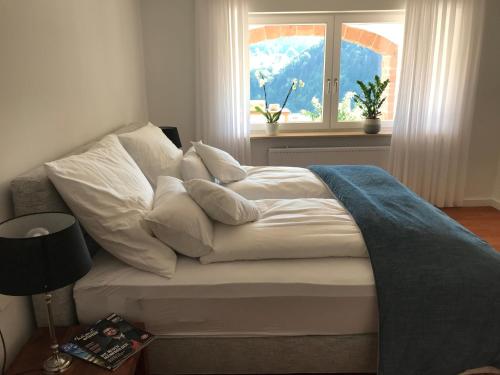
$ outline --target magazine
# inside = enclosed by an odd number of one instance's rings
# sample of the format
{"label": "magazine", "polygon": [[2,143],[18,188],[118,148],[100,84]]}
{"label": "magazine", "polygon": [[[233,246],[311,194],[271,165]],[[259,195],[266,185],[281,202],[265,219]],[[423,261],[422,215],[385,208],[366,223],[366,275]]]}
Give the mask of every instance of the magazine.
{"label": "magazine", "polygon": [[72,342],[61,344],[60,348],[62,351],[73,356],[84,360],[102,367],[112,370],[112,367],[108,365],[108,363],[100,358],[97,357],[84,350],[77,345]]}
{"label": "magazine", "polygon": [[86,330],[72,339],[71,342],[61,345],[61,350],[69,354],[110,370],[116,369],[128,358],[139,351],[147,345],[154,339],[153,335],[132,325],[118,315],[113,313],[107,317],[98,321]]}

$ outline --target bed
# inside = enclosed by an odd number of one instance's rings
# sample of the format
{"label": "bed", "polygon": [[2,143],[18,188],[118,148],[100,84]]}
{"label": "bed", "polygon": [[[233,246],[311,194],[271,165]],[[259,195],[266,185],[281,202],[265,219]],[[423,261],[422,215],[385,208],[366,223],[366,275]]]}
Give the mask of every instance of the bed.
{"label": "bed", "polygon": [[[96,253],[93,270],[73,287],[64,288],[55,292],[53,301],[56,324],[67,325],[80,321],[90,323],[112,311],[123,313],[126,317],[144,321],[148,329],[161,337],[151,345],[151,369],[153,374],[187,373],[286,373],[293,372],[354,373],[375,371],[377,360],[377,323],[376,298],[371,270],[367,259],[320,259],[249,261],[202,265],[187,258],[179,258],[176,278],[169,280],[137,270],[109,256],[88,235],[86,239],[91,252]],[[302,168],[246,167],[250,177],[248,181],[232,184],[231,188],[246,195],[249,199],[257,197],[259,185],[269,198],[284,194],[289,198],[298,198],[305,194],[313,199],[331,197],[328,188],[308,170]],[[47,177],[44,167],[40,166],[16,178],[11,185],[16,216],[34,212],[70,211]],[[359,310],[357,314],[345,314],[351,319],[344,320],[320,318],[321,312],[328,308],[339,313],[354,306]],[[41,297],[34,296],[33,301],[37,326],[47,326],[45,306]],[[224,309],[247,315],[235,314],[230,327],[226,327],[226,321],[220,313]],[[203,310],[190,321],[183,321],[187,310],[191,310],[190,317],[199,309],[200,303],[206,303]],[[120,129],[116,133],[128,132],[144,125],[133,124]],[[204,283],[212,284],[202,288],[190,277],[195,273]],[[259,323],[250,324],[249,315],[261,317]],[[140,280],[145,284],[141,287],[131,285],[130,280]],[[72,154],[86,151],[91,144],[76,149]],[[289,317],[291,308],[300,310],[300,314]],[[208,288],[211,292],[211,298],[201,298]],[[331,267],[345,270],[340,273],[331,273]],[[193,347],[202,354],[192,358]],[[154,314],[158,310],[165,312],[161,317]],[[287,183],[280,185],[279,180],[288,178]],[[273,316],[268,315],[271,309],[276,312]],[[276,266],[283,271],[276,273]]]}
{"label": "bed", "polygon": [[[233,261],[229,263],[200,264],[197,260],[179,256],[175,278],[167,279],[129,267],[101,250],[95,257],[93,270],[74,286],[54,293],[58,323],[71,324],[77,319],[84,323],[90,323],[112,311],[123,315],[130,320],[140,320],[160,338],[152,346],[151,366],[153,374],[180,373],[303,373],[313,372],[336,373],[374,372],[377,367],[379,326],[387,323],[387,316],[399,321],[400,327],[411,327],[406,319],[407,309],[402,316],[394,315],[389,295],[380,285],[393,284],[402,299],[411,303],[425,301],[425,297],[411,298],[420,293],[417,285],[397,285],[392,277],[391,265],[398,264],[406,268],[409,277],[422,278],[416,269],[430,276],[437,293],[433,298],[450,299],[463,286],[460,279],[446,285],[435,280],[438,269],[419,260],[423,268],[414,268],[412,261],[420,252],[432,254],[436,261],[446,264],[444,254],[428,251],[434,244],[411,229],[414,225],[428,228],[429,224],[414,215],[406,215],[399,206],[400,202],[412,209],[430,212],[438,225],[444,225],[450,233],[458,231],[454,244],[482,247],[486,252],[480,255],[494,266],[484,263],[492,281],[498,277],[496,266],[497,256],[481,241],[448,219],[379,170],[359,169],[312,168],[316,174],[302,168],[245,167],[249,179],[225,185],[251,199],[264,197],[270,199],[282,195],[291,200],[307,197],[302,201],[316,202],[331,196],[331,190],[348,209],[365,235],[373,231],[368,241],[371,261],[367,257],[350,258],[286,259],[236,261],[220,257],[214,261]],[[46,176],[42,167],[16,178],[12,185],[16,214],[47,211],[67,211],[65,204]],[[382,248],[377,234],[409,245],[408,259],[389,248],[394,259],[385,259],[379,255]],[[35,298],[34,302],[38,325],[44,325],[43,304]],[[430,239],[440,239],[442,233],[431,226]],[[423,278],[424,290],[433,291],[433,286]],[[376,273],[382,263],[386,270],[382,277]],[[390,223],[395,229],[385,231],[382,223]],[[472,282],[482,285],[484,278],[480,276]],[[466,260],[469,252],[458,249]],[[405,334],[415,338],[415,333],[410,329]],[[497,308],[495,300],[491,300],[493,312]],[[448,295],[439,295],[442,286]],[[408,227],[400,226],[398,221],[408,223]],[[422,320],[422,316],[413,316],[414,321]],[[380,310],[381,297],[386,308]],[[433,305],[424,305],[431,313]],[[389,333],[398,338],[398,330]],[[379,202],[386,202],[384,207],[378,207]],[[404,235],[414,240],[405,242]],[[391,200],[391,191],[398,200]],[[463,345],[454,341],[450,346]],[[244,255],[244,259],[255,259],[250,256]],[[462,289],[468,293],[478,291]]]}

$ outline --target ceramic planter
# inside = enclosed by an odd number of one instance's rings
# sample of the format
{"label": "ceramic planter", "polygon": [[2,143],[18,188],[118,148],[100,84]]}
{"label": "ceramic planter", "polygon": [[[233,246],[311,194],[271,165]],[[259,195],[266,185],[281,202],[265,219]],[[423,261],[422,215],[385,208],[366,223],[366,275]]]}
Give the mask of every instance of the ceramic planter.
{"label": "ceramic planter", "polygon": [[379,119],[365,119],[364,122],[364,130],[366,134],[376,134],[380,132],[381,128],[381,120]]}
{"label": "ceramic planter", "polygon": [[277,122],[273,122],[275,123],[266,123],[266,134],[271,136],[275,136],[278,135],[279,131],[279,123]]}

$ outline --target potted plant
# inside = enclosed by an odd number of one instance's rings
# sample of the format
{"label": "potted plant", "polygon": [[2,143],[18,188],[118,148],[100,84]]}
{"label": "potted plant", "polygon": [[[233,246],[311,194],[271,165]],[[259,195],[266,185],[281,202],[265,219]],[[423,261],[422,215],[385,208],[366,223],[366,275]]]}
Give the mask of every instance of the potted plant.
{"label": "potted plant", "polygon": [[381,128],[381,122],[379,117],[381,113],[380,109],[387,97],[382,98],[383,93],[389,83],[389,78],[382,82],[379,76],[375,74],[374,82],[367,82],[366,84],[359,80],[357,82],[361,89],[363,98],[356,94],[353,96],[355,102],[362,111],[363,118],[365,116],[364,125],[364,131],[368,134],[378,134]]}
{"label": "potted plant", "polygon": [[300,87],[301,88],[305,86],[303,80],[293,79],[287,94],[283,103],[281,106],[278,104],[273,104],[269,105],[267,97],[267,93],[266,88],[267,80],[261,71],[256,74],[259,81],[259,86],[263,88],[265,101],[265,107],[264,109],[259,106],[255,106],[255,110],[262,114],[266,119],[266,131],[268,135],[277,135],[279,131],[279,120],[283,111],[292,92],[293,91]]}

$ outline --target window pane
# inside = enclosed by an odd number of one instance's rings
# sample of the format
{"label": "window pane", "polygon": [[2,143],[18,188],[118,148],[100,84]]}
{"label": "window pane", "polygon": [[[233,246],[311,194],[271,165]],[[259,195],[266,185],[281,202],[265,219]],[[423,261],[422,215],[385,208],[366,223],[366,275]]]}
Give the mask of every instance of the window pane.
{"label": "window pane", "polygon": [[338,121],[359,121],[363,119],[361,112],[352,99],[355,93],[362,96],[361,91],[356,81],[373,81],[375,75],[379,75],[382,81],[389,78],[390,82],[384,93],[387,98],[381,109],[382,115],[379,117],[383,120],[393,120],[394,116],[398,61],[398,52],[402,45],[403,31],[403,25],[395,23],[343,23],[341,40],[338,115]]}
{"label": "window pane", "polygon": [[295,78],[304,82],[304,86],[292,92],[279,120],[281,123],[290,122],[321,122],[323,118],[323,93],[326,24],[281,24],[279,25],[250,25],[250,123],[266,123],[265,117],[254,109],[258,106],[265,108],[264,90],[259,79],[261,73],[265,76],[268,102],[270,108],[277,111],[281,108],[291,84]]}

